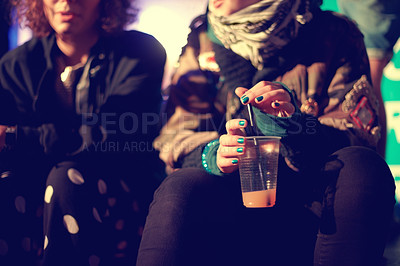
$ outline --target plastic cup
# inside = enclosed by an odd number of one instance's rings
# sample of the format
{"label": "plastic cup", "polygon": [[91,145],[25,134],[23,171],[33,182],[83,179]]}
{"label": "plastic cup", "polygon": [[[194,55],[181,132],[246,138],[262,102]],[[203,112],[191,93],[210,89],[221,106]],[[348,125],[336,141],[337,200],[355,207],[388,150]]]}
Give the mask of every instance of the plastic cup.
{"label": "plastic cup", "polygon": [[268,136],[256,136],[252,137],[246,137],[245,153],[239,157],[239,168],[243,201],[244,206],[250,208],[271,207],[275,205],[276,199],[277,178],[278,168],[278,162],[280,141],[280,137]]}

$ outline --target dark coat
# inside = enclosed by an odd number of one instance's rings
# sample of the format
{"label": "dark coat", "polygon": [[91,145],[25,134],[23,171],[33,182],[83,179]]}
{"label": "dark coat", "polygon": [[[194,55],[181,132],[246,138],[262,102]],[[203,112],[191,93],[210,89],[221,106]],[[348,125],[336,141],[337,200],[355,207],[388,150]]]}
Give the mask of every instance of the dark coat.
{"label": "dark coat", "polygon": [[158,129],[154,120],[158,118],[161,101],[161,85],[166,57],[165,50],[154,37],[137,31],[128,31],[112,37],[102,37],[92,49],[82,75],[77,86],[75,103],[76,115],[65,115],[45,92],[53,89],[57,76],[55,68],[54,55],[58,50],[54,34],[44,38],[35,38],[6,54],[0,61],[0,125],[17,125],[17,146],[29,150],[41,150],[48,154],[66,155],[79,153],[83,150],[97,150],[95,145],[107,143],[118,146],[118,151],[138,152],[140,144],[144,152],[158,133]]}

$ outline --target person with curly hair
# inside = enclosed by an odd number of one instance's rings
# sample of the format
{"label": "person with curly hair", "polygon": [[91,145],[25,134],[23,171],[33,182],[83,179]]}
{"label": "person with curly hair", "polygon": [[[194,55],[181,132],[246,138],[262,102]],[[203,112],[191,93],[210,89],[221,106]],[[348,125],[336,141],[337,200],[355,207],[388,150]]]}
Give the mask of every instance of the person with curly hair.
{"label": "person with curly hair", "polygon": [[136,19],[138,11],[131,0],[11,0],[11,4],[16,9],[20,24],[27,26],[33,31],[33,39],[5,54],[0,61],[0,184],[0,265],[36,265],[40,259],[43,265],[125,265],[134,263],[148,207],[154,191],[164,176],[164,167],[151,144],[158,132],[157,120],[161,104],[161,85],[166,57],[165,49],[153,36],[137,31],[127,31],[123,28]]}

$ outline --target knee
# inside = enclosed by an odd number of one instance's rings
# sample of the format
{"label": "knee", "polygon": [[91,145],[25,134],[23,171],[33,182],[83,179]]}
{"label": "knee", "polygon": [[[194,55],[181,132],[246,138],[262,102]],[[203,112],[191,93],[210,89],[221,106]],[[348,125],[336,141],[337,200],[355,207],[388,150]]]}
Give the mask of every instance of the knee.
{"label": "knee", "polygon": [[384,159],[376,152],[369,148],[358,146],[353,146],[351,147],[347,147],[340,150],[333,154],[332,160],[326,164],[326,170],[336,169],[339,173],[339,180],[340,184],[349,184],[355,189],[364,187],[378,192],[379,190],[387,195],[394,195],[394,179],[388,166]]}
{"label": "knee", "polygon": [[333,154],[334,158],[335,158],[341,162],[344,169],[354,171],[362,175],[366,175],[368,176],[373,175],[377,175],[386,178],[391,177],[391,173],[389,168],[385,161],[378,153],[371,149],[365,147],[359,146],[352,146],[341,149]]}
{"label": "knee", "polygon": [[63,198],[67,194],[71,194],[71,192],[83,185],[85,182],[85,178],[82,174],[78,169],[78,165],[73,162],[63,162],[59,163],[52,168],[48,175],[46,185],[46,195],[50,193],[53,195],[57,195],[58,198]]}
{"label": "knee", "polygon": [[155,199],[164,198],[184,200],[188,200],[193,197],[201,197],[208,190],[214,187],[217,177],[213,176],[209,174],[205,171],[201,169],[195,168],[183,168],[175,172],[174,172],[165,179],[159,187],[155,193]]}

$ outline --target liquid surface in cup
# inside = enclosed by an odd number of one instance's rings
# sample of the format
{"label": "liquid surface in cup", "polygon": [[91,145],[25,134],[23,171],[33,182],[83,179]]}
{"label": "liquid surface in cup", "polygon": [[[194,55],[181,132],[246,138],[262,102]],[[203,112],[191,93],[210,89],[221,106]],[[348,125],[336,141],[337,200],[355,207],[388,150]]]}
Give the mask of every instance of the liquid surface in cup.
{"label": "liquid surface in cup", "polygon": [[246,192],[242,193],[243,201],[244,205],[247,207],[251,208],[264,207],[271,207],[275,205],[276,199],[276,189],[270,189],[266,190],[263,190],[250,192]]}

